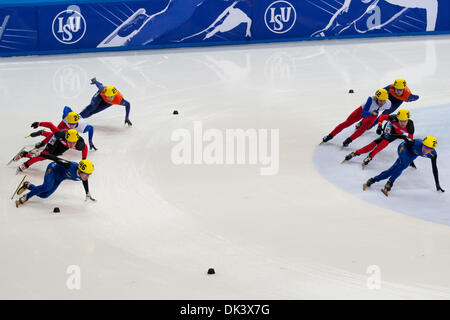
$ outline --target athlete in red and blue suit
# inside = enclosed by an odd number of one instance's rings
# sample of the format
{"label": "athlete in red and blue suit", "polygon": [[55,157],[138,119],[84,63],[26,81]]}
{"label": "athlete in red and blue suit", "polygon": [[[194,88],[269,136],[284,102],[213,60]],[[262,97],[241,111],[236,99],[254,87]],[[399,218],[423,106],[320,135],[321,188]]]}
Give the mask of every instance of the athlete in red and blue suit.
{"label": "athlete in red and blue suit", "polygon": [[375,121],[379,113],[391,107],[391,103],[388,99],[388,92],[384,89],[378,89],[373,96],[369,96],[365,104],[360,106],[351,113],[345,121],[340,124],[329,134],[322,139],[322,143],[325,143],[333,138],[344,129],[350,126],[356,122],[362,119],[362,124],[351,136],[344,140],[343,147],[346,147],[353,141],[363,134]]}
{"label": "athlete in red and blue suit", "polygon": [[77,132],[88,133],[90,151],[91,149],[98,150],[95,146],[92,141],[94,132],[94,126],[87,124],[85,120],[81,117],[68,106],[64,106],[62,119],[56,128],[52,122],[32,122],[31,127],[35,129],[39,126],[51,129],[52,133],[42,130],[37,131],[30,134],[31,137],[35,137],[41,135],[47,138],[56,132],[55,129],[62,130],[76,129]]}

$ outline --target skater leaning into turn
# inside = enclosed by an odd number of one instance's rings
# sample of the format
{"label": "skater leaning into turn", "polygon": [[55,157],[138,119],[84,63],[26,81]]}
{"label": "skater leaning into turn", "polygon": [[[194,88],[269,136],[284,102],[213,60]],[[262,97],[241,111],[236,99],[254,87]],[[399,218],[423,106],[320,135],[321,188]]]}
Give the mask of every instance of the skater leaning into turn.
{"label": "skater leaning into turn", "polygon": [[352,112],[346,120],[340,124],[329,134],[323,138],[322,143],[325,143],[333,138],[344,129],[350,126],[356,122],[362,119],[363,120],[361,125],[351,136],[344,140],[343,147],[346,147],[353,141],[363,134],[375,121],[379,113],[390,108],[392,103],[388,99],[388,92],[384,89],[378,89],[373,96],[369,96],[365,104],[360,106]]}
{"label": "skater leaning into turn", "polygon": [[[389,115],[395,112],[400,106],[404,102],[410,102],[418,100],[420,96],[412,94],[410,89],[408,88],[405,79],[399,78],[394,81],[394,83],[389,85],[383,88],[388,92],[389,96],[389,100],[391,103],[391,108],[382,112],[382,115]],[[358,129],[362,122],[359,122],[354,128]],[[372,127],[380,120],[378,118]]]}
{"label": "skater leaning into turn", "polygon": [[[85,120],[77,113],[72,111],[71,107],[65,106],[63,110],[63,115],[61,121],[56,128],[53,123],[49,122],[33,122],[31,127],[35,129],[40,126],[50,129],[54,133],[59,130],[75,129],[79,132],[84,133],[88,133],[89,144],[90,150],[97,150],[92,141],[93,137],[94,129],[92,125],[87,124]],[[48,136],[48,132],[40,130],[29,135],[33,137],[40,135]]]}
{"label": "skater leaning into turn", "polygon": [[91,84],[95,84],[97,86],[98,90],[92,98],[90,104],[83,109],[79,114],[83,118],[85,119],[91,116],[108,108],[113,105],[121,105],[125,107],[125,123],[129,126],[133,125],[129,119],[130,107],[130,103],[124,99],[122,95],[114,86],[110,86],[104,87],[102,83],[101,83],[94,78],[91,80]]}
{"label": "skater leaning into turn", "polygon": [[363,186],[364,191],[374,183],[383,180],[388,179],[384,187],[381,191],[387,196],[393,185],[396,180],[402,173],[418,156],[430,158],[432,163],[432,169],[436,187],[436,191],[445,192],[440,186],[438,175],[437,162],[437,153],[435,149],[437,142],[436,138],[429,136],[425,137],[423,140],[417,139],[412,139],[402,136],[405,141],[400,144],[398,148],[398,158],[392,166],[378,175],[368,180]]}
{"label": "skater leaning into turn", "polygon": [[25,194],[15,201],[17,209],[19,207],[29,200],[34,196],[37,196],[41,198],[48,198],[58,188],[62,181],[67,180],[82,181],[86,194],[85,201],[90,200],[95,202],[97,200],[91,197],[89,190],[88,180],[94,169],[92,162],[88,160],[82,160],[78,163],[61,159],[52,155],[48,155],[48,158],[54,161],[48,165],[45,174],[43,184],[38,186],[32,184],[24,178],[17,188],[16,192],[13,196],[22,194],[26,189],[31,191]]}
{"label": "skater leaning into turn", "polygon": [[[375,156],[378,153],[385,148],[388,144],[397,139],[401,135],[406,134],[409,138],[413,139],[414,131],[414,125],[412,120],[410,120],[410,112],[406,109],[400,109],[396,115],[384,115],[380,116],[378,126],[376,133],[381,136],[367,145],[347,155],[342,162],[348,161],[354,157],[366,153],[370,152],[368,156],[363,161],[362,165],[363,169]],[[382,126],[383,121],[386,121],[384,128]],[[411,165],[414,166],[412,161]]]}
{"label": "skater leaning into turn", "polygon": [[[86,159],[88,152],[88,150],[83,138],[79,136],[78,132],[74,129],[67,130],[62,130],[58,131],[53,135],[49,138],[44,139],[34,147],[39,148],[45,146],[45,148],[42,152],[37,155],[34,153],[23,151],[19,152],[13,159],[13,161],[17,161],[24,157],[30,158],[27,161],[19,166],[16,173],[22,172],[28,168],[33,164],[40,161],[47,159],[45,155],[51,154],[52,155],[57,156],[61,155],[69,149],[74,149],[82,152],[82,160]],[[46,141],[48,139],[48,143],[45,145]]]}

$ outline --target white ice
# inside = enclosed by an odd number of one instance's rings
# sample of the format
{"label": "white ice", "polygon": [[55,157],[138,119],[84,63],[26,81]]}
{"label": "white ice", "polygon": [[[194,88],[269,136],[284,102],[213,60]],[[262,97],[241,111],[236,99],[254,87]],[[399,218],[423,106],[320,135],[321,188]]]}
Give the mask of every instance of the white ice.
{"label": "white ice", "polygon": [[[156,50],[129,52],[1,58],[0,63],[0,80],[2,132],[0,138],[4,165],[0,167],[0,298],[5,299],[440,299],[450,299],[450,199],[448,116],[450,105],[450,36],[321,41],[224,47]],[[90,190],[99,203],[85,203],[83,187],[79,182],[67,181],[48,199],[33,198],[18,210],[10,198],[22,175],[15,175],[17,164],[5,165],[22,146],[32,146],[38,138],[24,139],[33,121],[59,122],[65,104],[80,112],[96,91],[88,82],[94,76],[105,84],[115,85],[131,103],[132,128],[124,127],[124,107],[113,107],[87,119],[95,127],[94,142],[99,150],[88,154],[96,168],[90,179]],[[389,167],[396,159],[396,141],[381,152],[363,172],[360,165],[363,156],[341,165],[344,155],[376,138],[373,131],[368,132],[343,152],[338,148],[353,128],[347,129],[326,145],[318,146],[320,140],[377,89],[403,77],[420,100],[401,106],[409,108],[419,137],[434,135],[438,140],[438,164],[443,194],[435,191],[429,159],[416,160],[417,170],[409,169],[398,179],[388,199],[379,190],[384,183],[378,183],[364,193],[361,186],[368,178]],[[175,165],[171,160],[171,133],[180,128],[192,130],[194,121],[201,121],[205,129],[280,129],[280,169],[277,175],[260,176],[260,165]],[[33,183],[41,183],[48,161],[34,164],[26,173]],[[68,290],[70,266],[78,266],[81,273],[80,290]],[[81,154],[70,150],[64,157],[78,162]],[[374,276],[381,278],[381,286],[372,289]],[[208,268],[215,268],[216,275],[207,275]],[[62,209],[60,214],[52,213],[54,206]]]}

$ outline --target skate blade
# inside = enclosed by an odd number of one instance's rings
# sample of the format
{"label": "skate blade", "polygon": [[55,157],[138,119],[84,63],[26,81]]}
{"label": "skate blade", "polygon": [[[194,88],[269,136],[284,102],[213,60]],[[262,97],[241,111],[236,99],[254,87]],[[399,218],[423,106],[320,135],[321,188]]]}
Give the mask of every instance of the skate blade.
{"label": "skate blade", "polygon": [[19,184],[19,185],[16,189],[14,193],[11,198],[12,201],[13,199],[16,195],[19,189],[22,187],[27,176],[28,175],[25,175]]}
{"label": "skate blade", "polygon": [[363,184],[363,191],[366,191],[367,187],[368,188],[367,184]]}
{"label": "skate blade", "polygon": [[25,150],[25,147],[24,147],[10,160],[7,164],[7,165],[11,164],[14,160],[15,157],[19,155],[19,154]]}
{"label": "skate blade", "polygon": [[364,170],[366,166],[363,162],[362,165],[362,169]]}
{"label": "skate blade", "polygon": [[382,190],[381,188],[382,193],[387,197],[388,197],[388,192],[390,191],[387,191],[387,190],[383,188]]}
{"label": "skate blade", "polygon": [[341,164],[345,163],[347,160],[345,159],[341,161]]}

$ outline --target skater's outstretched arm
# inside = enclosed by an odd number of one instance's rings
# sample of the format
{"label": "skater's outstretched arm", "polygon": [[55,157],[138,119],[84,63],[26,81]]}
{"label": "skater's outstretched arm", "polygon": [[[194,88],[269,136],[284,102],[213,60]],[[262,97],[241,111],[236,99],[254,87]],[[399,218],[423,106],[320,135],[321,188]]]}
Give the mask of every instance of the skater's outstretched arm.
{"label": "skater's outstretched arm", "polygon": [[402,134],[390,134],[390,137],[395,138],[401,139],[405,141],[406,147],[410,148],[411,147],[414,145],[415,141],[415,140]]}
{"label": "skater's outstretched arm", "polygon": [[[129,125],[131,125],[131,122],[129,120],[129,115],[131,106],[129,102],[127,100],[123,99],[122,100],[120,104],[121,105],[125,106],[126,115],[125,116],[125,123]],[[127,119],[128,121],[130,123],[127,123]]]}
{"label": "skater's outstretched arm", "polygon": [[432,155],[431,161],[432,163],[432,169],[435,182],[436,188],[437,191],[446,192],[440,186],[438,174],[437,161],[437,154],[434,150],[434,152]]}
{"label": "skater's outstretched arm", "polygon": [[60,158],[52,154],[48,153],[41,153],[41,155],[42,157],[47,159],[53,161],[62,166],[66,169],[69,169],[71,164],[71,162],[67,160]]}

